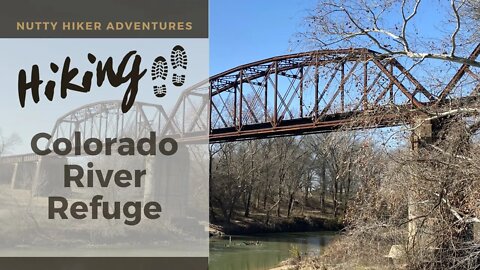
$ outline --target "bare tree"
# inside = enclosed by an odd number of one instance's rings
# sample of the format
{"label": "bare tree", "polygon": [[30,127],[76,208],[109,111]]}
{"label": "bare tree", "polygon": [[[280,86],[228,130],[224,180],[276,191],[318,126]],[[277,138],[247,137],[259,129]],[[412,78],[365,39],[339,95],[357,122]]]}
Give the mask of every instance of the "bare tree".
{"label": "bare tree", "polygon": [[0,129],[0,156],[5,154],[6,153],[7,153],[19,143],[20,143],[21,140],[17,133],[12,134],[9,136],[4,136]]}
{"label": "bare tree", "polygon": [[[307,19],[307,30],[302,35],[308,43],[321,48],[356,47],[365,47],[378,50],[390,56],[406,56],[413,59],[419,60],[431,58],[460,63],[467,63],[472,66],[480,67],[480,62],[468,57],[469,53],[478,42],[477,24],[473,23],[478,16],[478,2],[474,0],[435,0],[428,1],[422,0],[388,0],[384,1],[374,0],[320,0],[315,10]],[[424,12],[429,9],[440,16],[436,18],[431,17],[429,21],[425,21]],[[434,27],[441,29],[433,35],[430,31]]]}

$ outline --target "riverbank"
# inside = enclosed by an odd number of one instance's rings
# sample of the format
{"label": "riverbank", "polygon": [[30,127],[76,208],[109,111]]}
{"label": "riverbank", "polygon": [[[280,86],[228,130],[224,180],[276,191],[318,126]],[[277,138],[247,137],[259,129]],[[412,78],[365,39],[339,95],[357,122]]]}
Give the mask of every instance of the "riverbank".
{"label": "riverbank", "polygon": [[210,249],[209,270],[261,270],[273,268],[296,253],[301,254],[307,254],[312,256],[319,255],[325,246],[326,246],[338,235],[333,232],[308,232],[304,233],[281,233],[263,234],[244,236],[212,237],[210,243]]}
{"label": "riverbank", "polygon": [[295,269],[296,265],[293,261],[292,263],[292,259],[287,259],[289,260],[282,261],[279,265],[274,268],[268,269],[271,270],[291,270]]}
{"label": "riverbank", "polygon": [[333,265],[329,265],[322,263],[320,258],[316,257],[310,257],[302,259],[299,263],[291,260],[293,259],[289,259],[280,263],[278,266],[268,269],[271,270],[312,270],[316,269],[329,270],[404,270],[407,268],[400,268],[402,267],[395,268],[387,263],[382,266],[366,266],[358,265],[350,263],[341,263]]}
{"label": "riverbank", "polygon": [[368,240],[362,241],[349,234],[337,235],[334,240],[325,245],[320,254],[302,253],[290,254],[289,258],[284,260],[268,270],[311,270],[315,269],[330,270],[402,270],[408,269],[404,261],[398,259],[403,250],[397,246],[393,249],[391,243],[385,242],[381,242],[384,244],[373,243]]}
{"label": "riverbank", "polygon": [[[269,269],[270,270],[304,270],[323,269],[321,270],[329,269],[331,269],[324,265],[318,262],[318,257],[317,257],[311,256],[313,257],[306,257],[299,260],[294,259],[290,258],[286,260],[281,262],[279,265],[273,268]],[[343,269],[356,269],[356,268],[352,266],[351,268],[340,268]],[[370,270],[378,270],[376,269],[367,269]],[[366,270],[361,268],[360,268],[361,270]]]}
{"label": "riverbank", "polygon": [[255,217],[247,218],[239,218],[228,223],[222,222],[214,222],[210,224],[210,236],[233,235],[245,235],[269,233],[290,232],[303,232],[326,231],[339,231],[343,229],[343,225],[340,221],[322,217],[304,216],[302,217],[295,217],[287,218],[277,217],[273,218],[267,223],[263,222],[263,220]]}

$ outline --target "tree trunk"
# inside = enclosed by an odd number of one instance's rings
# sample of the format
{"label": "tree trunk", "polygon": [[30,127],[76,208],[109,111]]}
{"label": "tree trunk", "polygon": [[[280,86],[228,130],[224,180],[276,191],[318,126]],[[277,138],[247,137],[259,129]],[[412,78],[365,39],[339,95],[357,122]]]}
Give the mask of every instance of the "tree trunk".
{"label": "tree trunk", "polygon": [[244,215],[245,217],[249,217],[250,211],[251,200],[252,194],[252,188],[251,185],[248,189],[246,199],[245,210]]}
{"label": "tree trunk", "polygon": [[267,185],[266,183],[263,197],[263,208],[265,211],[267,206],[268,192]]}
{"label": "tree trunk", "polygon": [[222,200],[219,198],[215,198],[215,199],[220,207],[220,209],[225,220],[226,221],[228,222],[229,216],[228,211]]}
{"label": "tree trunk", "polygon": [[320,202],[321,204],[320,207],[323,214],[325,212],[326,204],[326,186],[327,188],[326,174],[325,161],[322,161],[320,177],[321,177],[321,185]]}
{"label": "tree trunk", "polygon": [[338,182],[337,178],[334,179],[333,188],[333,192],[332,196],[333,198],[334,218],[337,218],[338,214]]}
{"label": "tree trunk", "polygon": [[277,206],[278,203],[279,205],[280,201],[278,201],[274,204],[268,209],[266,214],[265,225],[268,225],[270,218],[271,214],[270,216],[271,211]]}
{"label": "tree trunk", "polygon": [[351,182],[351,180],[350,173],[347,179],[347,182],[345,194],[344,209],[344,213],[346,214],[348,206],[348,204],[350,196]]}
{"label": "tree trunk", "polygon": [[338,200],[341,203],[337,204],[340,206],[343,205],[344,200],[345,202],[344,189],[344,180],[343,178],[340,182],[339,188],[338,193],[339,191]]}
{"label": "tree trunk", "polygon": [[230,206],[228,213],[227,220],[226,219],[227,223],[231,223],[232,215],[233,217],[234,208],[234,204],[233,202]]}
{"label": "tree trunk", "polygon": [[289,218],[291,215],[293,207],[294,201],[294,194],[290,194],[289,199],[288,206],[287,217]]}
{"label": "tree trunk", "polygon": [[279,201],[277,208],[277,217],[281,217],[281,206],[282,194],[282,190],[281,185],[280,183],[278,190],[278,203]]}
{"label": "tree trunk", "polygon": [[309,204],[309,198],[310,186],[308,185],[306,185],[305,188],[304,201],[304,205],[308,206]]}

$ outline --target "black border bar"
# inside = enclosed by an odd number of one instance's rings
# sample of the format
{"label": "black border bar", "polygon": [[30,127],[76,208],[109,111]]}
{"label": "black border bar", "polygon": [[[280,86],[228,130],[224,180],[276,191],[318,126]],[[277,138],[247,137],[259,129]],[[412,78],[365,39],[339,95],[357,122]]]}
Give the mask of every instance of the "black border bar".
{"label": "black border bar", "polygon": [[[71,0],[4,0],[0,8],[0,38],[208,38],[208,0]],[[134,22],[152,24],[152,27],[148,30],[144,27],[126,30],[106,30],[109,22],[130,23]],[[67,23],[86,22],[97,22],[101,24],[100,30],[84,30],[63,29],[63,22]],[[48,23],[58,22],[55,30],[51,27],[39,27],[31,30],[17,29],[17,23],[21,22]],[[161,23],[162,30],[153,30],[153,24]],[[171,23],[175,24],[175,27],[165,26]],[[188,22],[190,27],[185,27]]]}
{"label": "black border bar", "polygon": [[107,270],[111,269],[120,270],[208,270],[208,257],[0,257],[0,269],[19,270]]}

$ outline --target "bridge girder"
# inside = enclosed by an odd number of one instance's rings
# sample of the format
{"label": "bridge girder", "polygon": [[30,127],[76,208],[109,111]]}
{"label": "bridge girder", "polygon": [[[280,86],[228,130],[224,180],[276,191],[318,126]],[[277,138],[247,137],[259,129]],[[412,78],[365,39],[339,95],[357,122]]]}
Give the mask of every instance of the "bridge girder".
{"label": "bridge girder", "polygon": [[[58,119],[52,131],[52,140],[61,137],[72,139],[76,131],[82,133],[82,139],[93,137],[101,139],[127,136],[135,139],[146,136],[152,130],[161,136],[184,137],[205,139],[208,134],[211,143],[217,142],[333,131],[346,126],[351,129],[393,126],[408,122],[420,114],[440,112],[465,106],[478,105],[477,99],[480,92],[480,72],[467,64],[463,64],[446,86],[435,93],[427,89],[405,68],[394,58],[390,58],[374,51],[360,48],[356,49],[322,50],[273,57],[237,67],[218,74],[185,90],[181,95],[170,114],[166,113],[161,105],[136,102],[128,114],[121,113],[120,101],[104,101],[86,105],[69,112]],[[35,157],[31,155],[1,158],[1,163],[35,161]],[[479,44],[469,58],[474,61],[480,54]],[[462,80],[467,87],[457,87]]]}
{"label": "bridge girder", "polygon": [[[373,50],[359,49],[321,50],[275,57],[240,66],[211,77],[209,82],[211,91],[210,100],[210,140],[214,142],[263,137],[268,137],[332,131],[348,124],[352,128],[370,128],[382,126],[397,125],[409,119],[412,114],[424,112],[426,108],[440,110],[445,109],[445,103],[451,107],[459,103],[451,102],[460,98],[476,96],[480,85],[480,77],[466,65],[462,66],[457,74],[445,88],[435,93],[425,87],[404,67],[394,58],[390,58]],[[466,74],[472,77],[477,90],[467,89],[460,93],[451,91]],[[480,54],[480,44],[469,58],[474,59]]]}
{"label": "bridge girder", "polygon": [[60,117],[56,122],[51,133],[52,139],[48,141],[47,146],[48,148],[54,140],[60,138],[67,138],[73,142],[74,132],[80,132],[82,141],[88,138],[96,138],[104,141],[107,138],[129,137],[133,139],[136,139],[148,136],[149,132],[153,131],[160,133],[167,122],[168,116],[161,105],[136,102],[128,113],[122,113],[121,108],[121,101],[112,100],[93,103],[81,107],[71,111]]}

